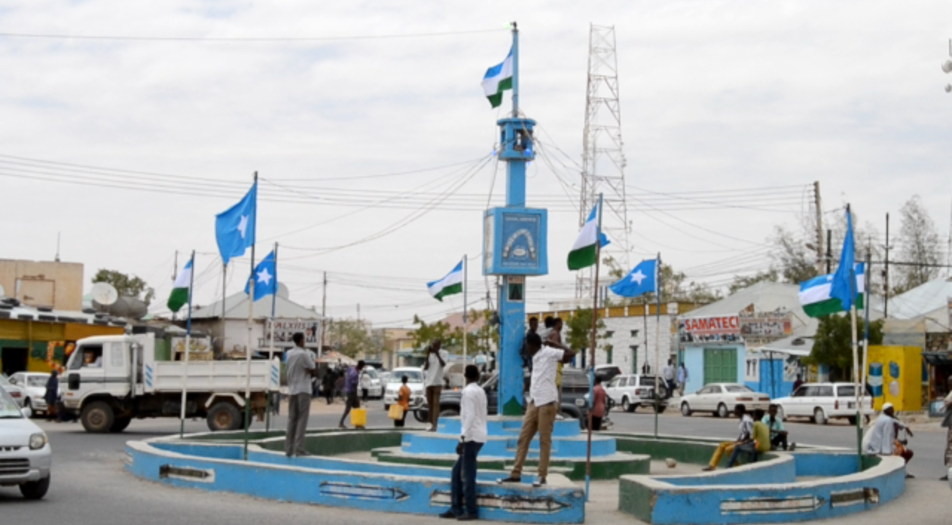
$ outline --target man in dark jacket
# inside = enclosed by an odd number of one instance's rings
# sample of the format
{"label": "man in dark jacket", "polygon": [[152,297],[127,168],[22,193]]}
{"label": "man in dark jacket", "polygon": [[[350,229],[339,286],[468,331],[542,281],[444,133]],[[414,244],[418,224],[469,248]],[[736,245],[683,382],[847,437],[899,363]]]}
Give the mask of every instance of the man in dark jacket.
{"label": "man in dark jacket", "polygon": [[44,395],[44,399],[47,405],[46,414],[46,418],[48,421],[54,419],[57,415],[57,408],[56,404],[58,399],[58,372],[54,369],[50,375],[46,384],[46,391]]}

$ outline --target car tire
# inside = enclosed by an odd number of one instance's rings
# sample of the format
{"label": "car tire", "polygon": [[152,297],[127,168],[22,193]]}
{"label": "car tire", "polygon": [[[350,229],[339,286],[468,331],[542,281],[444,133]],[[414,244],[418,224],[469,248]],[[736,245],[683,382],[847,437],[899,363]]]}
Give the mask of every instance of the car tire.
{"label": "car tire", "polygon": [[126,429],[131,422],[132,418],[130,417],[123,417],[119,418],[115,418],[113,424],[110,428],[110,433],[120,433]]}
{"label": "car tire", "polygon": [[459,412],[457,410],[453,409],[445,409],[440,412],[440,416],[441,418],[448,417],[455,417],[459,416]]}
{"label": "car tire", "polygon": [[687,402],[681,404],[681,411],[682,415],[686,417],[690,417],[692,414],[692,412]]}
{"label": "car tire", "polygon": [[429,415],[428,410],[424,409],[413,410],[414,418],[418,423],[429,423]]}
{"label": "car tire", "polygon": [[383,405],[384,411],[389,411],[390,405],[386,404]]}
{"label": "car tire", "polygon": [[855,426],[857,422],[857,420],[856,416],[848,416],[847,419],[850,425]]}
{"label": "car tire", "polygon": [[26,398],[24,402],[23,407],[25,409],[29,409],[31,412],[31,418],[36,416],[37,412],[33,406],[30,398]]}
{"label": "car tire", "polygon": [[667,407],[667,405],[658,404],[653,407],[658,414],[664,413]]}
{"label": "car tire", "polygon": [[113,409],[109,404],[103,401],[95,401],[83,407],[80,417],[84,428],[87,432],[94,433],[108,433],[114,424],[115,416]]}
{"label": "car tire", "polygon": [[46,477],[37,481],[24,483],[19,485],[20,491],[24,498],[28,500],[38,500],[43,498],[48,491],[50,484],[51,476]]}
{"label": "car tire", "polygon": [[635,411],[635,409],[631,404],[627,397],[624,397],[622,400],[621,407],[624,412],[626,412],[630,413]]}
{"label": "car tire", "polygon": [[727,407],[724,403],[721,403],[717,408],[717,416],[722,418],[726,418],[728,417],[730,413]]}
{"label": "car tire", "polygon": [[820,425],[824,425],[828,422],[824,412],[822,408],[818,407],[814,411],[813,419],[816,424]]}
{"label": "car tire", "polygon": [[241,412],[237,406],[232,403],[225,401],[218,401],[209,410],[206,417],[206,422],[209,429],[214,432],[219,431],[228,431],[241,429],[243,424],[243,418]]}

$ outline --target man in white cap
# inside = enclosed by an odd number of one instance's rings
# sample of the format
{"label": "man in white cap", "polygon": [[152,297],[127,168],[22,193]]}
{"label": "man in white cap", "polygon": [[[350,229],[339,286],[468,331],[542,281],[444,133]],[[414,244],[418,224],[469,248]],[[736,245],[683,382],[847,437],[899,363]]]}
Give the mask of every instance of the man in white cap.
{"label": "man in white cap", "polygon": [[[894,407],[891,403],[885,403],[882,408],[882,413],[864,437],[863,446],[864,453],[870,455],[897,455],[902,456],[907,464],[913,458],[913,452],[896,441],[898,429],[905,429],[909,436],[913,438],[913,432],[902,422],[895,418]],[[912,474],[907,474],[907,478],[912,478]]]}

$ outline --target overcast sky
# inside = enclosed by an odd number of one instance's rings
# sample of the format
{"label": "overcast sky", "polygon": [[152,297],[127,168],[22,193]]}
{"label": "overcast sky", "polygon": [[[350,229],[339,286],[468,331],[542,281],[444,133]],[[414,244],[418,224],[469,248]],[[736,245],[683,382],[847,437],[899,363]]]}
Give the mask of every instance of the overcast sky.
{"label": "overcast sky", "polygon": [[[939,65],[948,58],[952,2],[941,1],[530,2],[144,2],[0,1],[0,33],[91,36],[243,38],[262,37],[348,37],[441,33],[446,36],[298,41],[150,41],[0,37],[0,184],[5,225],[0,231],[0,258],[53,259],[59,232],[63,260],[85,263],[87,282],[99,267],[115,269],[147,278],[163,304],[170,289],[174,252],[199,251],[196,302],[206,305],[221,293],[221,272],[213,231],[214,215],[233,204],[258,170],[262,179],[258,229],[259,259],[280,241],[280,275],[299,304],[321,306],[321,272],[328,271],[328,314],[339,317],[363,316],[385,326],[407,325],[415,312],[433,319],[462,304],[455,298],[441,304],[428,298],[424,282],[442,277],[465,253],[474,258],[481,252],[481,214],[492,187],[499,203],[505,183],[503,164],[493,181],[497,110],[491,110],[479,87],[485,69],[501,61],[509,50],[508,21],[517,20],[521,31],[522,110],[540,123],[540,138],[555,170],[540,158],[529,167],[529,205],[549,208],[549,277],[530,279],[529,309],[573,295],[572,277],[563,261],[578,231],[578,188],[588,55],[589,22],[616,27],[633,263],[657,252],[691,278],[717,285],[769,265],[767,239],[774,224],[797,225],[797,213],[809,211],[808,185],[820,180],[827,220],[846,202],[882,232],[885,212],[894,214],[915,193],[920,194],[944,240],[948,234],[952,196],[949,150],[952,98]],[[717,201],[717,194],[687,193],[777,187],[756,194],[744,208],[685,209],[684,200],[662,200],[654,191]],[[449,189],[457,195],[426,214],[414,211]],[[235,263],[228,290],[238,291],[248,258]],[[485,295],[486,284],[474,262],[470,283],[474,295]],[[373,205],[402,191],[405,200]],[[313,250],[362,242],[331,252]]]}

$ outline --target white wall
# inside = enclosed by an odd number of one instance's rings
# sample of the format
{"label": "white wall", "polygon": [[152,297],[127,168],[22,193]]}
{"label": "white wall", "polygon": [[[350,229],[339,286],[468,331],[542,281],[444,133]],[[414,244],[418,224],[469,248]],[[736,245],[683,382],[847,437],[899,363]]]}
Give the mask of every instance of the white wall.
{"label": "white wall", "polygon": [[[645,319],[641,317],[611,317],[602,319],[606,327],[599,333],[614,332],[611,336],[604,339],[600,339],[598,343],[599,347],[610,343],[613,348],[613,356],[612,363],[620,367],[624,373],[640,372],[642,366],[647,359],[652,368],[652,372],[659,371],[671,356],[671,350],[674,336],[671,332],[673,316],[662,315],[660,319],[660,334],[658,330],[659,325],[657,317],[651,315],[647,319],[647,348],[645,344]],[[596,351],[596,365],[608,364],[607,352],[600,348]],[[633,370],[631,345],[638,345],[636,362],[637,370]],[[657,363],[659,353],[655,350],[660,350],[661,368]],[[637,336],[632,337],[631,330],[638,330]]]}

